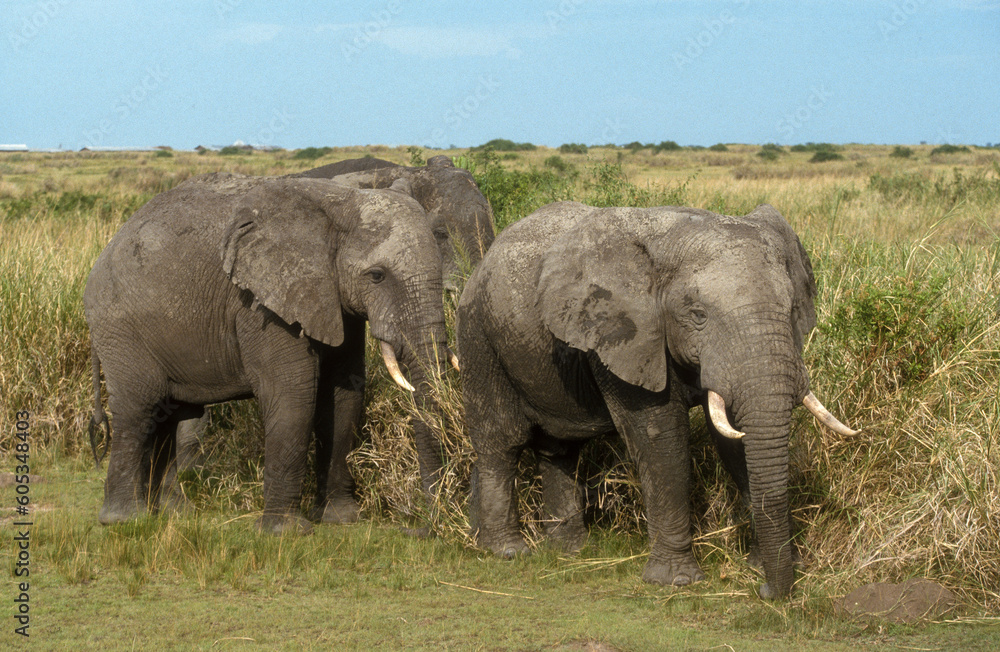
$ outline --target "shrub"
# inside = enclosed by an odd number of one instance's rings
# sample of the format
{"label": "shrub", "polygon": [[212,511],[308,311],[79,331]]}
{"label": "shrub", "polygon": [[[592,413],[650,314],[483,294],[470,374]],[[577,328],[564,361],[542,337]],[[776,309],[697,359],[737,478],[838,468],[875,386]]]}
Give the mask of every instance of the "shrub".
{"label": "shrub", "polygon": [[677,151],[682,149],[680,145],[674,141],[662,141],[653,148],[653,153],[656,154],[662,151]]}
{"label": "shrub", "polygon": [[773,161],[778,159],[780,155],[786,154],[783,148],[776,144],[772,143],[763,145],[756,155],[762,159],[768,161]]}
{"label": "shrub", "polygon": [[292,157],[293,159],[302,160],[315,160],[324,156],[333,151],[331,147],[323,147],[321,148],[311,147],[298,150]]}
{"label": "shrub", "polygon": [[828,143],[814,143],[810,142],[805,144],[799,144],[795,145],[790,148],[792,152],[808,152],[831,151],[841,151],[842,147]]}
{"label": "shrub", "polygon": [[488,148],[494,151],[533,151],[538,148],[532,143],[519,143],[506,139],[494,139],[482,145],[471,148],[471,151],[481,151]]}
{"label": "shrub", "polygon": [[236,146],[226,146],[219,150],[219,155],[236,155],[245,153],[250,155],[250,151],[245,151],[241,148]]}
{"label": "shrub", "polygon": [[893,150],[889,155],[890,157],[899,158],[908,158],[912,157],[914,153],[912,149],[908,147],[896,146]]}
{"label": "shrub", "polygon": [[168,150],[157,150],[154,154],[154,158],[169,158],[173,157],[173,153]]}
{"label": "shrub", "polygon": [[968,147],[946,144],[934,148],[931,152],[931,156],[942,154],[951,154],[970,151]]}
{"label": "shrub", "polygon": [[426,161],[423,156],[423,151],[420,147],[412,146],[407,147],[407,151],[410,155],[410,165],[414,167],[420,167],[426,165]]}
{"label": "shrub", "polygon": [[553,155],[545,159],[543,165],[564,174],[572,171],[575,169],[573,165],[568,163],[559,155]]}
{"label": "shrub", "polygon": [[570,143],[564,144],[559,147],[559,152],[565,154],[587,154],[588,148],[585,144]]}
{"label": "shrub", "polygon": [[707,148],[711,151],[718,152],[728,152],[729,148],[724,144],[718,143]]}
{"label": "shrub", "polygon": [[498,232],[508,225],[547,203],[569,199],[571,183],[568,177],[561,176],[552,170],[508,170],[501,165],[499,156],[489,147],[470,152],[470,155],[459,159],[472,174],[480,190],[489,201],[494,213],[494,221]]}
{"label": "shrub", "polygon": [[816,151],[810,159],[810,163],[817,163],[843,159],[844,158],[840,153],[830,150],[821,149]]}
{"label": "shrub", "polygon": [[954,169],[950,179],[945,175],[932,178],[918,174],[906,174],[888,175],[874,174],[869,179],[869,188],[879,194],[888,201],[918,203],[933,201],[938,202],[943,206],[949,208],[962,201],[983,204],[992,204],[1000,201],[1000,165],[994,164],[994,176],[988,176],[985,170],[970,176],[964,175],[959,168]]}

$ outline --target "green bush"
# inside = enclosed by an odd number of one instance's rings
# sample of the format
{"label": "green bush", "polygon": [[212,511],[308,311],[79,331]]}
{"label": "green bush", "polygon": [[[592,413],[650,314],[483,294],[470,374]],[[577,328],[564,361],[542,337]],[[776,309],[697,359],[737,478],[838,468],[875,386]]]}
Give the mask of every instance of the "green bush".
{"label": "green bush", "polygon": [[709,147],[709,151],[720,152],[728,152],[729,148],[724,144],[718,143]]}
{"label": "green bush", "polygon": [[830,150],[821,149],[816,151],[810,159],[810,163],[817,163],[843,159],[844,158],[840,153]]}
{"label": "green bush", "polygon": [[561,145],[558,149],[560,153],[567,154],[588,154],[588,148],[585,144],[569,143]]}
{"label": "green bush", "polygon": [[927,379],[942,361],[948,359],[962,343],[964,335],[970,327],[967,306],[950,298],[956,295],[948,278],[937,276],[916,281],[902,278],[887,278],[877,285],[869,284],[851,291],[836,307],[831,318],[819,327],[822,333],[830,338],[834,349],[857,361],[860,368],[869,369],[875,389],[882,395],[889,395],[905,387],[915,385]]}
{"label": "green bush", "polygon": [[173,153],[168,150],[157,150],[154,154],[154,158],[173,158]]}
{"label": "green bush", "polygon": [[807,142],[809,143],[793,145],[790,149],[793,152],[810,152],[829,151],[833,152],[842,150],[842,147],[828,143],[819,143]]}
{"label": "green bush", "polygon": [[762,159],[768,161],[778,160],[779,156],[787,154],[783,148],[776,144],[772,143],[768,143],[763,145],[756,155]]}
{"label": "green bush", "polygon": [[553,169],[560,173],[566,174],[575,170],[574,166],[558,155],[553,155],[545,159],[542,165]]}
{"label": "green bush", "polygon": [[426,161],[423,156],[423,151],[420,147],[412,146],[407,147],[407,151],[410,155],[410,165],[414,167],[420,167],[426,165]]}
{"label": "green bush", "polygon": [[911,148],[902,146],[895,146],[893,150],[889,155],[890,157],[899,158],[909,158],[913,156],[914,152]]}
{"label": "green bush", "polygon": [[994,163],[992,177],[984,170],[973,175],[966,175],[958,168],[954,169],[950,179],[945,175],[934,177],[906,173],[891,175],[874,174],[869,179],[868,187],[888,201],[897,202],[923,203],[930,201],[939,202],[944,206],[949,208],[962,201],[988,205],[1000,202],[1000,165]]}
{"label": "green bush", "polygon": [[488,148],[494,151],[504,152],[509,151],[533,151],[538,148],[532,143],[517,143],[508,139],[494,139],[482,145],[470,149],[470,151],[481,151]]}
{"label": "green bush", "polygon": [[292,157],[293,159],[302,160],[315,160],[324,156],[332,152],[332,148],[328,147],[317,148],[315,147],[308,147],[298,150]]}
{"label": "green bush", "polygon": [[935,147],[931,152],[931,156],[943,154],[951,154],[965,152],[970,152],[969,148],[965,146],[959,146],[948,144]]}
{"label": "green bush", "polygon": [[248,154],[252,153],[249,151],[245,151],[241,148],[236,146],[226,146],[219,150],[219,154],[227,156],[229,155]]}
{"label": "green bush", "polygon": [[653,148],[653,153],[656,154],[660,153],[662,151],[677,151],[683,149],[680,145],[674,141],[662,141]]}
{"label": "green bush", "polygon": [[501,165],[499,156],[489,147],[471,152],[465,159],[463,167],[470,170],[480,190],[487,198],[492,208],[497,232],[545,204],[570,198],[571,182],[569,177],[560,175],[552,170],[508,170]]}

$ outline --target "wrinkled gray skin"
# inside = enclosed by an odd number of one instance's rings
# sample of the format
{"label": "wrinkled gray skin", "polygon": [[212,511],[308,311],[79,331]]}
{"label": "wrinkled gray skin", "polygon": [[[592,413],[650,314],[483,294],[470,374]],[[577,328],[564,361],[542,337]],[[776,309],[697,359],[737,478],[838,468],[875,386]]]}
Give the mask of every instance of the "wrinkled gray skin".
{"label": "wrinkled gray skin", "polygon": [[652,583],[682,585],[705,578],[691,551],[689,483],[690,467],[688,411],[712,390],[724,397],[733,425],[746,433],[743,441],[724,439],[712,428],[723,461],[751,507],[767,581],[760,589],[764,597],[787,596],[793,581],[788,499],[788,444],[792,409],[808,391],[808,376],[800,356],[804,337],[815,324],[815,286],[810,261],[793,230],[773,207],[762,205],[746,217],[727,217],[692,208],[593,208],[569,201],[547,205],[503,231],[467,284],[460,301],[458,335],[462,365],[466,424],[478,459],[473,477],[472,516],[480,545],[508,558],[527,549],[519,527],[514,485],[516,458],[526,446],[538,452],[547,533],[562,549],[577,550],[586,540],[580,489],[574,476],[580,448],[590,438],[617,430],[623,438],[639,471],[652,548],[643,578]]}
{"label": "wrinkled gray skin", "polygon": [[442,263],[442,278],[446,289],[456,292],[459,286],[458,278],[462,268],[472,268],[478,264],[494,239],[492,210],[468,171],[455,167],[448,156],[433,156],[424,167],[409,167],[374,158],[351,159],[323,166],[290,176],[334,179],[343,184],[359,188],[386,188],[399,179],[407,179],[412,189],[412,195],[425,210],[428,222],[436,238]]}
{"label": "wrinkled gray skin", "polygon": [[[87,283],[83,303],[91,334],[96,380],[103,365],[114,424],[104,502],[98,519],[104,524],[123,521],[156,507],[161,488],[174,484],[172,458],[176,433],[200,429],[207,404],[254,396],[259,401],[265,429],[264,510],[260,526],[268,531],[308,530],[310,525],[297,515],[311,432],[317,435],[318,504],[325,521],[355,521],[358,513],[346,460],[363,407],[365,319],[376,338],[391,345],[416,389],[415,398],[420,405],[428,389],[426,372],[439,373],[433,350],[446,351],[440,268],[435,242],[419,206],[409,195],[404,181],[391,190],[356,190],[322,179],[258,178],[215,174],[193,179],[155,197],[128,220],[97,260]],[[414,428],[425,486],[436,478],[440,465],[439,448],[426,425],[417,421]],[[102,421],[98,383],[94,422]]]}

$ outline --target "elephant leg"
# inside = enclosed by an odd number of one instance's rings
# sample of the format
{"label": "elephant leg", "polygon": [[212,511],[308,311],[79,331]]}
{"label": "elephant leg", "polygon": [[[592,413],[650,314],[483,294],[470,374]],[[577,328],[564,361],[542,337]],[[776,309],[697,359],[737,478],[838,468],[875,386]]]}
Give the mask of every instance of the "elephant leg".
{"label": "elephant leg", "polygon": [[177,510],[185,508],[189,503],[180,486],[179,477],[186,472],[192,471],[203,464],[201,445],[201,439],[209,423],[209,415],[202,405],[180,404],[177,409],[163,425],[165,438],[173,440],[175,453],[165,471],[160,490],[160,506],[166,509]]}
{"label": "elephant leg", "polygon": [[583,517],[583,505],[581,488],[577,478],[577,470],[581,445],[571,441],[553,451],[544,446],[538,457],[538,465],[542,483],[543,525],[547,537],[551,545],[567,553],[575,553],[585,545],[588,534]]}
{"label": "elephant leg", "polygon": [[345,342],[340,351],[324,360],[321,369],[317,402],[315,431],[316,437],[316,452],[315,465],[317,481],[317,491],[310,520],[328,523],[348,524],[356,522],[360,516],[360,509],[354,495],[355,483],[347,463],[347,457],[354,447],[363,417],[365,382],[364,337],[364,323],[353,324],[345,321]]}
{"label": "elephant leg", "polygon": [[515,483],[518,457],[530,438],[530,424],[520,410],[514,392],[498,362],[491,352],[480,352],[476,342],[470,341],[463,351],[463,356],[480,361],[479,373],[463,378],[463,400],[468,433],[477,455],[477,460],[472,473],[470,497],[470,522],[472,533],[480,547],[491,550],[500,557],[511,558],[529,549],[520,531]]}
{"label": "elephant leg", "polygon": [[614,376],[598,362],[594,367],[595,376],[601,388],[616,427],[626,443],[639,472],[651,544],[650,556],[643,573],[644,582],[666,585],[686,585],[706,578],[693,556],[690,517],[690,489],[691,457],[688,449],[689,433],[688,404],[678,396],[681,392],[670,393],[670,386],[679,387],[679,380],[674,376],[665,391],[656,393],[628,384]]}
{"label": "elephant leg", "polygon": [[[159,453],[161,446],[157,446],[159,425],[157,421],[159,407],[166,399],[162,398],[162,393],[165,389],[156,384],[133,383],[127,387],[128,391],[117,391],[117,387],[111,389],[109,402],[114,425],[105,489],[105,496],[99,515],[99,522],[105,525],[129,520],[147,512],[150,506],[151,478],[156,478],[155,465],[162,457]],[[107,378],[115,378],[106,368]]]}

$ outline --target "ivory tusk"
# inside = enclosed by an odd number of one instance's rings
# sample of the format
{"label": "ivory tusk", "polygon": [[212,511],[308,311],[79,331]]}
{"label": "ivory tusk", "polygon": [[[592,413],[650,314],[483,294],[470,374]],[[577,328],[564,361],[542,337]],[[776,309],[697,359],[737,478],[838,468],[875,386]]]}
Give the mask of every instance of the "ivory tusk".
{"label": "ivory tusk", "polygon": [[456,371],[460,371],[460,367],[459,360],[456,354],[449,349],[448,352],[448,358],[451,365]]}
{"label": "ivory tusk", "polygon": [[803,405],[823,424],[836,433],[846,436],[851,436],[859,434],[860,430],[853,430],[841,422],[829,412],[815,396],[811,391],[802,400]]}
{"label": "ivory tusk", "polygon": [[726,412],[725,400],[718,394],[710,390],[708,392],[708,399],[709,417],[713,425],[718,432],[725,437],[738,440],[744,437],[745,433],[736,430],[729,422]]}
{"label": "ivory tusk", "polygon": [[399,386],[408,391],[412,392],[416,390],[406,379],[403,375],[400,369],[392,346],[388,343],[384,341],[380,341],[381,352],[385,364],[392,378]]}

